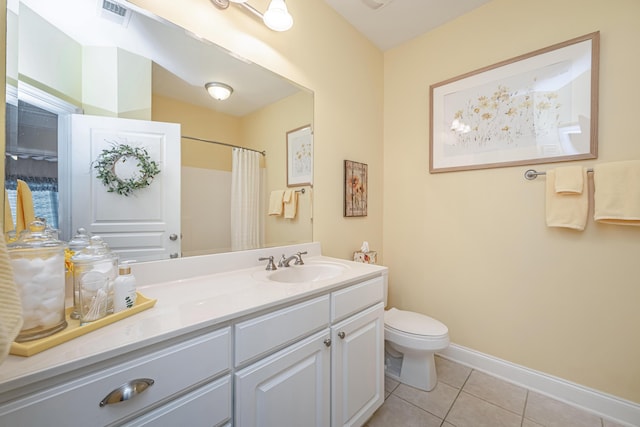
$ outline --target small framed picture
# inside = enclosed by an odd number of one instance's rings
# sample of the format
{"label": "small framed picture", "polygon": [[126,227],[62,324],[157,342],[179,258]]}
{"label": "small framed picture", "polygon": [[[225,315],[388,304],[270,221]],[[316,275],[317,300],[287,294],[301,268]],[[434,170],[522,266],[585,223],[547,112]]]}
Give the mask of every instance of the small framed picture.
{"label": "small framed picture", "polygon": [[287,187],[292,187],[308,185],[312,185],[313,163],[313,138],[311,125],[307,125],[287,132]]}
{"label": "small framed picture", "polygon": [[345,159],[344,164],[345,187],[344,192],[344,217],[350,217],[367,216],[367,188],[368,168],[367,164],[346,160]]}

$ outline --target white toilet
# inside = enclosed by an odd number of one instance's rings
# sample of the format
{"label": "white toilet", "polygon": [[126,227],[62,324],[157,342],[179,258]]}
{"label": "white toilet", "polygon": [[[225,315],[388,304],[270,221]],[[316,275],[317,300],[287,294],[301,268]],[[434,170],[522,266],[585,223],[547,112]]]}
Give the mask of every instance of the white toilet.
{"label": "white toilet", "polygon": [[434,357],[434,353],[445,349],[449,344],[448,328],[442,323],[435,319],[418,313],[391,308],[384,313],[385,358],[385,375],[407,385],[426,391],[432,390],[437,385],[437,377]]}

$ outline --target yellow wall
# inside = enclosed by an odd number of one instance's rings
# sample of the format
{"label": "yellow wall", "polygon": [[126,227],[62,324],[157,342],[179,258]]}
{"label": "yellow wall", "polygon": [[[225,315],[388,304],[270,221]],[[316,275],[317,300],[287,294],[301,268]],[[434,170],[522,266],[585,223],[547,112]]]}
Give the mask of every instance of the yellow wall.
{"label": "yellow wall", "polygon": [[[152,101],[152,120],[156,121],[177,123],[181,123],[181,135],[219,141],[235,145],[242,145],[241,119],[233,116],[161,96],[154,95]],[[181,162],[183,166],[231,171],[231,158],[230,149],[224,146],[191,140],[182,138],[181,143]]]}
{"label": "yellow wall", "polygon": [[[545,227],[544,211],[544,176],[529,182],[522,177],[527,167],[517,167],[436,174],[428,174],[429,85],[500,61],[598,30],[601,34],[599,120],[599,159],[578,163],[591,168],[595,163],[640,158],[640,149],[632,123],[637,123],[640,67],[640,3],[636,0],[546,0],[534,1],[494,0],[473,12],[384,54],[384,263],[390,267],[390,300],[396,306],[429,314],[448,325],[452,342],[633,401],[640,402],[640,262],[640,228],[600,225],[590,220],[584,232]],[[554,168],[553,164],[537,165],[540,170]]]}
{"label": "yellow wall", "polygon": [[[243,118],[243,124],[244,146],[260,150],[266,150],[267,154],[264,158],[264,162],[266,169],[266,192],[267,198],[272,190],[279,190],[287,188],[287,149],[286,132],[307,125],[313,125],[313,96],[305,91],[301,91],[267,107],[248,115]],[[307,192],[303,195],[299,193],[298,210],[294,219],[287,219],[282,216],[267,216],[265,222],[265,245],[272,246],[309,242],[311,235],[311,194]],[[306,186],[305,191],[310,189]]]}

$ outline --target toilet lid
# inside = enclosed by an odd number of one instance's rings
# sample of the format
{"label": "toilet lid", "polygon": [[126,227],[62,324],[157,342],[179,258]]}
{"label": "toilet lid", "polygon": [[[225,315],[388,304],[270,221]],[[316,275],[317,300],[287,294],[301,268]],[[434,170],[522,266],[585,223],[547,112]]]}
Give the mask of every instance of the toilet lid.
{"label": "toilet lid", "polygon": [[408,311],[399,310],[395,308],[392,308],[385,312],[385,325],[398,330],[401,331],[417,335],[438,336],[444,335],[448,333],[448,328],[442,323],[437,320],[422,314]]}

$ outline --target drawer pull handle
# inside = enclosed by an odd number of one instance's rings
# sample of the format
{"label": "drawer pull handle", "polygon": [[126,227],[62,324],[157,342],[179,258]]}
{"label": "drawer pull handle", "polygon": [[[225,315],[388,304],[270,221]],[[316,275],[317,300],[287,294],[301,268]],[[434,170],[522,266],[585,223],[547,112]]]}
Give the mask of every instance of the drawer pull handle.
{"label": "drawer pull handle", "polygon": [[326,347],[330,347],[331,345],[331,339],[328,338],[323,341],[323,343],[324,343]]}
{"label": "drawer pull handle", "polygon": [[346,335],[344,331],[340,331],[338,334],[338,337],[342,339],[344,339]]}
{"label": "drawer pull handle", "polygon": [[155,380],[146,378],[140,378],[128,382],[109,393],[99,404],[100,407],[128,400],[141,393],[154,384]]}

